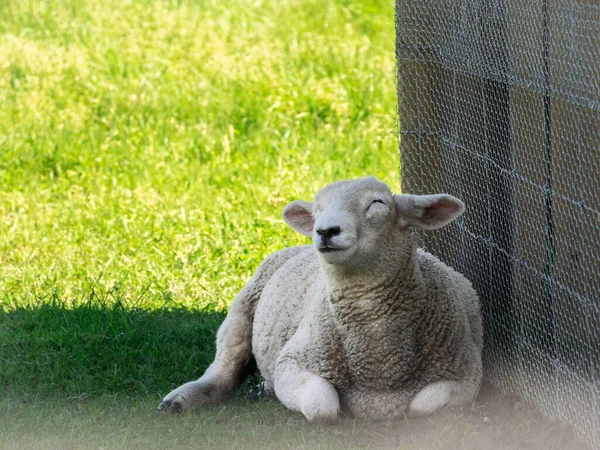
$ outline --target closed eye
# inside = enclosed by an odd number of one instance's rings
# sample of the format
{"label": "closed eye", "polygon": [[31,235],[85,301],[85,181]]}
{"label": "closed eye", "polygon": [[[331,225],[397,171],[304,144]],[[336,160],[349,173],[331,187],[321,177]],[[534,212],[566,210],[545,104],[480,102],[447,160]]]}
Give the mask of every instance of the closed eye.
{"label": "closed eye", "polygon": [[387,205],[383,200],[375,199],[369,205],[367,209],[367,211],[374,205],[378,204]]}

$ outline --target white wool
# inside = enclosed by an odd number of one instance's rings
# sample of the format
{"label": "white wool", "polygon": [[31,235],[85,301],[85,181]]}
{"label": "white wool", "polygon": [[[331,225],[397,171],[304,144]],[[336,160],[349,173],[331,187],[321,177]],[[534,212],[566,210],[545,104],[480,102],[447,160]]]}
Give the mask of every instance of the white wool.
{"label": "white wool", "polygon": [[353,415],[386,418],[429,414],[448,404],[458,404],[472,400],[481,380],[482,321],[477,295],[466,278],[416,246],[412,228],[436,229],[447,224],[465,211],[461,201],[446,194],[425,196],[393,195],[386,185],[370,177],[334,183],[322,189],[311,203],[295,200],[284,209],[284,219],[294,229],[313,238],[313,245],[285,249],[266,258],[248,283],[232,302],[230,310],[217,335],[217,350],[214,362],[199,380],[183,385],[166,396],[159,408],[177,411],[212,403],[241,383],[254,356],[265,383],[288,408],[301,412],[311,421],[335,422],[340,408]]}

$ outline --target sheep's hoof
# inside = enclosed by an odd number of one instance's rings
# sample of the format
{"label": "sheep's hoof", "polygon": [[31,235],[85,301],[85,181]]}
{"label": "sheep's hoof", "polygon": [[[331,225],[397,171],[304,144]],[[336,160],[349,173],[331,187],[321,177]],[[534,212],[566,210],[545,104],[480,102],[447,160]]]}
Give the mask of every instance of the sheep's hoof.
{"label": "sheep's hoof", "polygon": [[326,424],[339,424],[339,413],[340,407],[338,394],[334,387],[327,381],[317,376],[311,375],[309,381],[305,383],[300,393],[301,404],[299,409],[310,422]]}
{"label": "sheep's hoof", "polygon": [[323,402],[321,398],[316,398],[311,402],[305,403],[301,409],[302,414],[311,422],[315,423],[331,425],[339,424],[339,402]]}
{"label": "sheep's hoof", "polygon": [[334,425],[339,424],[339,410],[325,412],[323,411],[302,411],[306,418],[312,423],[322,424],[327,425]]}
{"label": "sheep's hoof", "polygon": [[156,409],[158,411],[167,411],[176,414],[182,414],[185,410],[184,404],[185,400],[182,396],[178,395],[172,399],[166,398],[162,401]]}

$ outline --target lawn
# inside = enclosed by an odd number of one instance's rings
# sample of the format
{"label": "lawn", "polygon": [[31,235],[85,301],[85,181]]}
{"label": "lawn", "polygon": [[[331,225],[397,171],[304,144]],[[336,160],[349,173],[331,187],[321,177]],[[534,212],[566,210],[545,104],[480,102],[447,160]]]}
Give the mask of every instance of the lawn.
{"label": "lawn", "polygon": [[[0,0],[0,339],[0,448],[170,448],[201,440],[208,447],[299,447],[312,437],[327,447],[347,446],[363,426],[354,422],[334,431],[312,427],[271,400],[251,402],[242,389],[232,404],[175,418],[153,413],[159,398],[178,384],[200,375],[212,358],[214,335],[230,301],[267,253],[307,241],[287,228],[279,216],[284,205],[297,198],[309,199],[321,186],[334,180],[372,174],[399,189],[393,18],[392,0],[97,0]],[[373,436],[364,430],[359,442],[369,443]]]}

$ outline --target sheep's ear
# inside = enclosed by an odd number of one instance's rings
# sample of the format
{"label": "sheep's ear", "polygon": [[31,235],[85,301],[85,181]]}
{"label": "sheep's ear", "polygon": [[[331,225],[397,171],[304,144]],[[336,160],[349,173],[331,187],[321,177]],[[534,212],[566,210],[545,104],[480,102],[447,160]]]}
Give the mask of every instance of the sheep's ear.
{"label": "sheep's ear", "polygon": [[456,218],[464,212],[465,206],[463,202],[453,196],[445,194],[438,194],[436,195],[395,195],[394,200],[399,215],[402,220],[410,226],[430,230],[439,228],[444,226]]}
{"label": "sheep's ear", "polygon": [[296,231],[311,238],[314,225],[314,219],[312,213],[312,203],[298,200],[292,202],[285,207],[282,215],[285,222]]}

